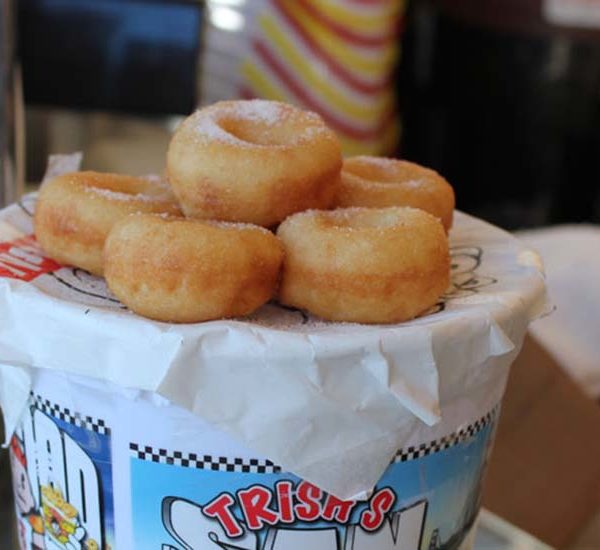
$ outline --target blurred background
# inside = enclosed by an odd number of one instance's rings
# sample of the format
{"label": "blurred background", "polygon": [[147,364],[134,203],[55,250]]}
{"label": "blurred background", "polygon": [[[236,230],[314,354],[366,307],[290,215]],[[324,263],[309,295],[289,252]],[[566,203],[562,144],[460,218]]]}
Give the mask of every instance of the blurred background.
{"label": "blurred background", "polygon": [[[346,155],[371,154],[403,157],[438,169],[455,187],[459,208],[510,230],[528,230],[519,234],[543,252],[548,268],[548,280],[559,313],[535,327],[535,335],[588,400],[600,398],[600,259],[600,127],[600,0],[83,0],[0,0],[0,87],[2,91],[0,204],[14,201],[24,189],[34,189],[43,176],[49,154],[82,151],[84,168],[135,174],[162,173],[169,136],[180,120],[198,106],[221,99],[263,97],[287,101],[318,111],[339,136]],[[571,544],[587,529],[600,501],[586,495],[587,520],[569,534]],[[600,494],[600,473],[596,468],[593,487]],[[600,549],[600,533],[593,543],[577,543]]]}
{"label": "blurred background", "polygon": [[346,1],[338,0],[212,0],[204,2],[179,0],[20,0],[14,14],[16,37],[14,72],[22,71],[24,114],[24,182],[35,183],[42,177],[48,153],[84,151],[85,165],[96,169],[144,173],[163,170],[163,153],[174,125],[197,105],[235,97],[266,97],[288,101],[319,111],[340,137],[346,154],[370,153],[402,156],[436,168],[456,187],[460,207],[510,229],[566,222],[597,222],[600,217],[600,18],[595,0],[415,0]]}

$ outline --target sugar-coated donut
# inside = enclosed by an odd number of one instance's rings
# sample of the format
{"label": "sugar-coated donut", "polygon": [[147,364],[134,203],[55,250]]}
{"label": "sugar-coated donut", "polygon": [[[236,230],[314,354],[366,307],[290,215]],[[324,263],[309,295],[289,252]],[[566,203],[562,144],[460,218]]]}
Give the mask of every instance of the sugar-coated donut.
{"label": "sugar-coated donut", "polygon": [[70,173],[57,177],[43,185],[38,196],[34,219],[36,238],[47,255],[60,263],[79,267],[99,276],[103,273],[102,256],[105,239],[115,222],[132,213],[167,213],[173,215],[181,214],[175,197],[167,184],[158,178],[141,178],[118,174],[89,172]]}
{"label": "sugar-coated donut", "polygon": [[195,112],[178,127],[170,143],[167,158],[168,177],[187,217],[253,223],[267,227],[275,225],[293,213],[311,208],[329,208],[332,204],[339,185],[342,160],[338,139],[318,115],[284,103],[262,100],[220,102]]}
{"label": "sugar-coated donut", "polygon": [[452,186],[440,175],[435,171],[411,162],[396,159],[364,156],[345,158],[342,170],[342,181],[336,201],[337,206],[342,207],[362,206],[367,207],[409,206],[422,209],[439,218],[447,231],[451,228],[455,203],[455,195]]}
{"label": "sugar-coated donut", "polygon": [[143,316],[162,321],[187,323],[248,315],[272,298],[278,281],[283,254],[283,248],[279,240],[268,230],[254,225],[163,217],[156,215],[141,214],[130,216],[116,224],[108,237],[104,251],[105,275],[109,288],[131,310]]}
{"label": "sugar-coated donut", "polygon": [[433,306],[448,286],[450,266],[448,240],[442,224],[437,218],[421,210],[407,207],[352,208],[329,211],[309,211],[292,215],[280,225],[277,232],[285,247],[285,259],[278,299],[284,304],[304,309],[326,320],[365,323],[393,323],[411,319]]}

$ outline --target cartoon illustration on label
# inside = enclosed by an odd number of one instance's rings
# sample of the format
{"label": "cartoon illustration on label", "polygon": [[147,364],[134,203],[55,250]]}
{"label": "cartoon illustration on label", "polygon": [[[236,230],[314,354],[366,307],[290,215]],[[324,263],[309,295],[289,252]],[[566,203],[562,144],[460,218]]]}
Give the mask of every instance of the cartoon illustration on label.
{"label": "cartoon illustration on label", "polygon": [[97,542],[92,538],[86,536],[86,531],[81,525],[79,519],[79,512],[75,507],[65,500],[60,489],[49,486],[42,486],[42,502],[43,518],[46,531],[55,541],[67,548],[72,548],[76,549],[83,548],[82,542],[85,538],[85,547],[97,547]]}
{"label": "cartoon illustration on label", "polygon": [[464,246],[456,246],[451,248],[451,282],[450,287],[443,297],[446,301],[476,294],[482,289],[494,284],[498,281],[492,277],[486,276],[479,273],[479,269],[481,265],[483,256],[483,251],[480,247]]}
{"label": "cartoon illustration on label", "polygon": [[101,421],[95,422],[89,417],[83,418],[39,398],[33,400],[11,442],[11,459],[20,544],[21,550],[96,550],[100,548],[109,549],[113,539],[112,494],[112,474],[110,462],[110,432]]}

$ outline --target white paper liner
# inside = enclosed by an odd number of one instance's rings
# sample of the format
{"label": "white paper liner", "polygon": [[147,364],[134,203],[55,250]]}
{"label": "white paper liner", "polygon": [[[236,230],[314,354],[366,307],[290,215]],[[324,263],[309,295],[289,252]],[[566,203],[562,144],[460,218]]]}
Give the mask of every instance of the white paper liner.
{"label": "white paper liner", "polygon": [[[527,324],[546,308],[542,267],[538,256],[502,230],[458,212],[451,235],[452,261],[452,286],[430,315],[400,325],[370,326],[321,322],[302,313],[269,303],[249,319],[174,326],[132,315],[108,293],[105,282],[78,269],[66,268],[39,275],[28,282],[0,276],[0,364],[0,401],[9,435],[22,412],[36,367],[75,373],[116,383],[124,387],[152,391],[189,410],[249,448],[340,498],[363,497],[375,485],[396,450],[418,440],[426,430],[429,437],[446,409],[457,423],[491,409],[501,399],[509,366],[520,348]],[[33,233],[31,215],[35,206],[34,194],[0,213],[0,243]],[[22,252],[18,243],[0,253],[0,270],[5,267]]]}
{"label": "white paper liner", "polygon": [[41,184],[42,185],[54,178],[63,174],[77,171],[80,169],[83,159],[83,152],[76,152],[69,154],[59,154],[49,155],[45,174]]}

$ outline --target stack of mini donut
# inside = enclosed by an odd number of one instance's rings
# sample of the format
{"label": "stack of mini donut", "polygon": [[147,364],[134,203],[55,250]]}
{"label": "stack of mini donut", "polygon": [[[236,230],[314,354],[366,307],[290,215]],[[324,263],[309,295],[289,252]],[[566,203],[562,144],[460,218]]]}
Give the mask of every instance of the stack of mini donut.
{"label": "stack of mini donut", "polygon": [[396,323],[415,317],[433,306],[448,286],[450,266],[447,233],[451,226],[455,201],[453,188],[436,172],[402,160],[370,157],[342,158],[337,138],[317,114],[280,102],[255,100],[220,102],[191,114],[176,130],[167,153],[167,180],[87,172],[65,174],[45,183],[39,194],[35,215],[36,238],[49,257],[106,278],[109,288],[133,312],[159,321],[189,323],[248,315],[273,298],[285,305],[303,309],[326,320],[365,323]]}

